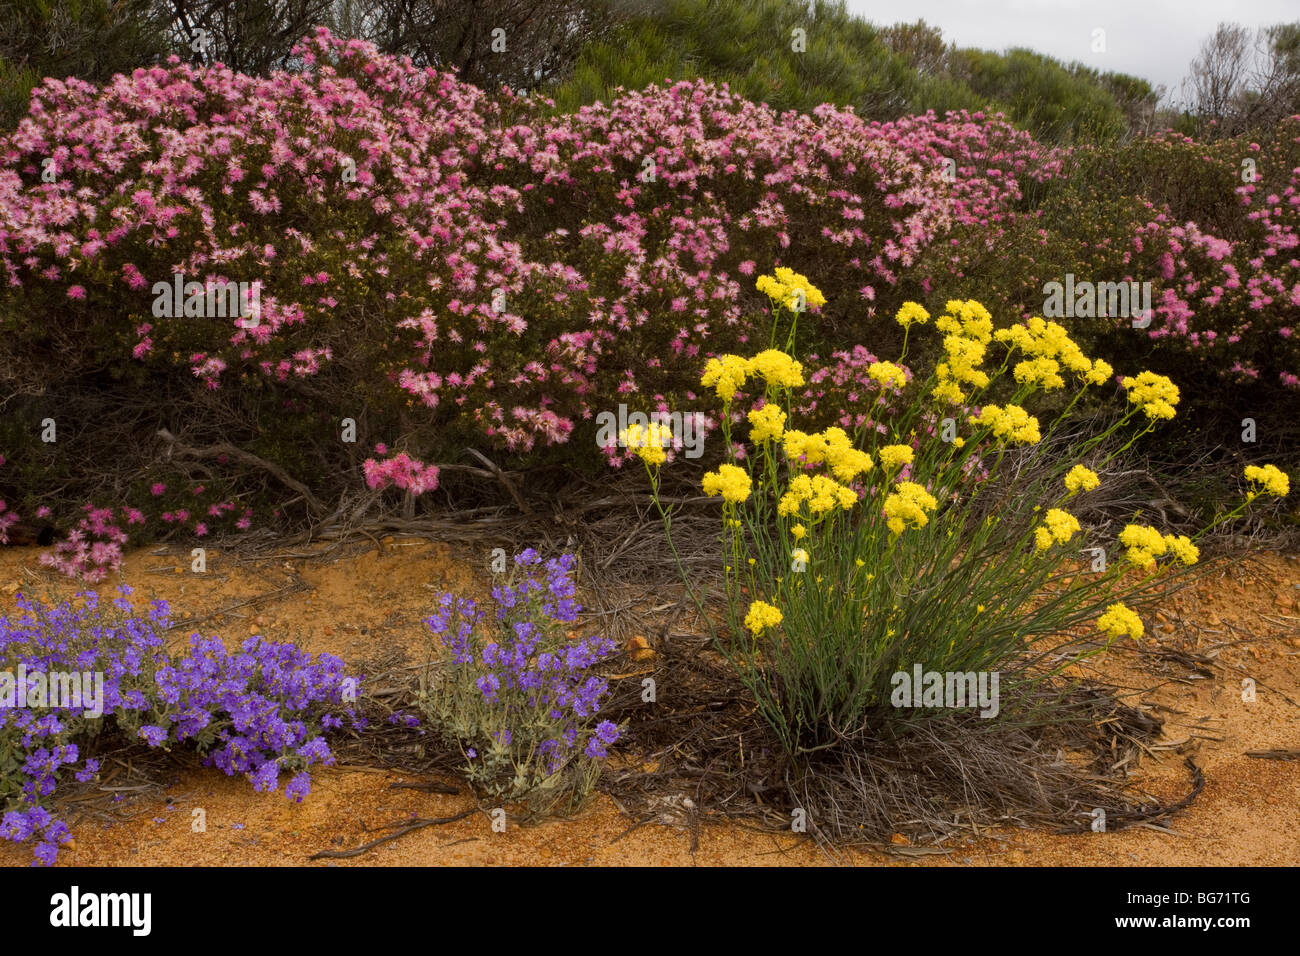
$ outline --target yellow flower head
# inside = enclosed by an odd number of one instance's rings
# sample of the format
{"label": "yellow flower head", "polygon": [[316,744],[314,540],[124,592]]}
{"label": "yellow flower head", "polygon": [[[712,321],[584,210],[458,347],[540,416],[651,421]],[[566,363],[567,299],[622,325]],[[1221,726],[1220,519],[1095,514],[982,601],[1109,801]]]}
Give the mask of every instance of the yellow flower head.
{"label": "yellow flower head", "polygon": [[1119,540],[1127,549],[1126,558],[1134,564],[1149,569],[1155,565],[1155,558],[1167,553],[1168,545],[1164,537],[1154,528],[1129,523],[1120,533]]}
{"label": "yellow flower head", "polygon": [[1187,536],[1181,536],[1165,535],[1163,539],[1170,554],[1186,566],[1194,565],[1199,560],[1199,550]]}
{"label": "yellow flower head", "polygon": [[703,476],[702,485],[704,492],[711,497],[721,495],[724,501],[733,504],[741,503],[749,498],[752,488],[752,483],[749,474],[742,468],[729,464],[721,464],[717,472],[708,472]]}
{"label": "yellow flower head", "polygon": [[785,516],[796,513],[807,502],[809,512],[814,516],[820,516],[838,508],[849,511],[857,502],[857,495],[849,488],[824,475],[799,475],[792,479],[786,491],[778,502],[778,514]]}
{"label": "yellow flower head", "polygon": [[994,405],[985,405],[978,416],[972,416],[972,422],[990,427],[995,437],[999,439],[1031,444],[1041,440],[1037,419],[1026,412],[1024,408],[1014,405],[1009,405],[1004,408]]}
{"label": "yellow flower head", "polygon": [[1018,383],[1031,385],[1036,388],[1040,387],[1049,390],[1064,387],[1064,379],[1059,375],[1060,365],[1052,358],[1040,357],[1022,361],[1017,364],[1013,371],[1013,377]]}
{"label": "yellow flower head", "polygon": [[841,482],[850,482],[860,475],[870,472],[874,467],[874,463],[868,453],[852,447],[846,448],[833,447],[828,450],[827,463],[834,477]]}
{"label": "yellow flower head", "polygon": [[1289,476],[1273,465],[1269,464],[1262,466],[1247,466],[1244,470],[1244,474],[1247,480],[1258,487],[1252,487],[1247,496],[1247,500],[1253,500],[1262,492],[1278,497],[1284,497],[1289,494]]}
{"label": "yellow flower head", "polygon": [[895,491],[886,497],[883,508],[890,531],[898,535],[909,525],[916,528],[924,527],[929,521],[927,512],[933,512],[937,507],[937,500],[926,491],[924,487],[914,482],[899,482]]}
{"label": "yellow flower head", "polygon": [[1098,618],[1097,624],[1100,630],[1113,638],[1127,635],[1136,640],[1144,634],[1144,627],[1138,615],[1132,610],[1121,603],[1116,603],[1108,606],[1106,611]]}
{"label": "yellow flower head", "polygon": [[756,444],[781,438],[786,418],[785,413],[776,405],[771,402],[758,409],[752,410],[747,417],[751,426],[750,437]]}
{"label": "yellow flower head", "polygon": [[776,267],[772,276],[760,276],[755,287],[781,306],[791,311],[799,311],[802,305],[809,309],[818,309],[827,303],[824,295],[805,277],[786,267]]}
{"label": "yellow flower head", "polygon": [[1179,389],[1168,377],[1159,375],[1149,371],[1145,371],[1134,377],[1124,377],[1120,382],[1127,391],[1129,402],[1138,405],[1149,419],[1172,419],[1176,414],[1175,409],[1180,397]]}
{"label": "yellow flower head", "polygon": [[802,365],[787,354],[777,349],[769,349],[748,360],[747,372],[762,379],[770,385],[786,389],[803,385]]}
{"label": "yellow flower head", "polygon": [[704,387],[716,387],[717,395],[728,403],[734,398],[736,392],[750,374],[749,362],[737,355],[725,355],[720,358],[711,358],[707,361],[701,382]]}
{"label": "yellow flower head", "polygon": [[1066,475],[1064,481],[1067,489],[1072,495],[1081,491],[1091,491],[1098,487],[1100,483],[1098,475],[1094,472],[1082,465],[1074,465]]}
{"label": "yellow flower head", "polygon": [[930,318],[928,311],[918,303],[908,301],[901,306],[896,315],[896,321],[905,328],[914,323],[923,324]]}
{"label": "yellow flower head", "polygon": [[868,367],[868,376],[879,383],[882,387],[892,385],[898,388],[903,388],[906,384],[906,374],[902,368],[893,362],[875,362]]}
{"label": "yellow flower head", "polygon": [[805,526],[802,524],[797,523],[791,527],[790,532],[796,541],[804,538],[807,532]]}
{"label": "yellow flower head", "polygon": [[660,422],[654,421],[645,426],[633,423],[619,436],[625,447],[631,449],[635,455],[651,466],[661,466],[666,460],[666,446],[670,446],[672,439],[671,428]]}
{"label": "yellow flower head", "polygon": [[760,600],[753,601],[744,620],[745,627],[752,633],[756,635],[764,630],[778,626],[783,621],[783,616],[780,610],[772,605]]}
{"label": "yellow flower head", "polygon": [[1037,550],[1045,550],[1055,543],[1065,544],[1076,534],[1080,531],[1080,525],[1077,519],[1068,512],[1061,509],[1052,508],[1048,510],[1044,517],[1044,523],[1035,530]]}
{"label": "yellow flower head", "polygon": [[949,380],[941,382],[931,390],[930,395],[938,401],[947,404],[957,405],[964,401],[965,397],[961,390],[955,382]]}
{"label": "yellow flower head", "polygon": [[1079,373],[1085,384],[1102,385],[1111,379],[1114,374],[1114,369],[1110,364],[1098,358],[1091,365],[1087,371]]}
{"label": "yellow flower head", "polygon": [[912,464],[914,453],[912,448],[907,445],[889,445],[881,448],[878,453],[883,466],[889,469],[897,468],[904,464]]}

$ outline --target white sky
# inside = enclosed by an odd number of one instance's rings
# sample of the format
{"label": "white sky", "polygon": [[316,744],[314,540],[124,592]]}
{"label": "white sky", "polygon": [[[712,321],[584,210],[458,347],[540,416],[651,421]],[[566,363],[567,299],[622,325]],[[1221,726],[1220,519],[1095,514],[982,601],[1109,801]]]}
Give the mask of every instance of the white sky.
{"label": "white sky", "polygon": [[[1180,83],[1202,43],[1221,21],[1239,23],[1252,28],[1300,20],[1300,0],[1051,0],[845,0],[850,12],[880,25],[921,20],[940,28],[947,42],[1000,52],[1010,47],[1026,47],[1067,62],[1077,60],[1094,69],[1127,73],[1167,87],[1171,95],[1178,96]],[[1105,29],[1106,52],[1091,52],[1093,29]]]}

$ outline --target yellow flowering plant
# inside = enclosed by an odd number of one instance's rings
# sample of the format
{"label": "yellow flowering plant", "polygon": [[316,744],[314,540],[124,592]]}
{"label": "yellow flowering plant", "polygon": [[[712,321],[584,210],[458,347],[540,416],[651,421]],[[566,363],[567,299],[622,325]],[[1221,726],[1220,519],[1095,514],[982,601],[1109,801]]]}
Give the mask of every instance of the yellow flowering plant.
{"label": "yellow flowering plant", "polygon": [[[1112,367],[1086,357],[1061,326],[1037,317],[999,329],[980,302],[951,300],[937,318],[917,303],[904,303],[896,318],[907,331],[927,327],[943,337],[943,354],[927,376],[906,365],[907,338],[897,362],[875,362],[868,375],[881,386],[864,425],[852,433],[836,426],[810,431],[792,405],[792,390],[804,383],[803,367],[791,353],[798,304],[811,309],[825,300],[807,278],[779,270],[757,282],[774,304],[773,342],[783,313],[791,312],[787,351],[769,348],[753,356],[723,355],[708,359],[700,382],[717,390],[725,460],[702,477],[703,492],[723,503],[720,564],[726,611],[714,638],[753,694],[758,706],[792,756],[834,745],[845,737],[926,718],[926,709],[901,711],[891,703],[892,678],[920,663],[927,672],[999,671],[1004,715],[1014,712],[1019,695],[1121,637],[1141,638],[1142,620],[1125,602],[1149,601],[1159,577],[1195,564],[1200,554],[1193,540],[1133,523],[1110,541],[1085,528],[1072,510],[1078,499],[1100,487],[1103,467],[1172,414],[1179,397],[1175,384],[1149,371],[1123,380],[1126,410],[1099,433],[1065,446],[1049,442],[1085,391],[1113,380]],[[1253,494],[1286,494],[1286,476],[1274,469],[1247,470]],[[1053,419],[1041,421],[1032,409],[1039,395],[1073,392]],[[1086,548],[1108,549],[1127,558],[1079,569]],[[658,497],[658,464],[643,454],[657,504],[671,538],[671,516]],[[755,397],[747,415],[731,408],[742,385]],[[678,563],[704,618],[714,624],[707,603]],[[747,446],[733,442],[732,424],[747,426]],[[1000,403],[984,400],[996,386]]]}

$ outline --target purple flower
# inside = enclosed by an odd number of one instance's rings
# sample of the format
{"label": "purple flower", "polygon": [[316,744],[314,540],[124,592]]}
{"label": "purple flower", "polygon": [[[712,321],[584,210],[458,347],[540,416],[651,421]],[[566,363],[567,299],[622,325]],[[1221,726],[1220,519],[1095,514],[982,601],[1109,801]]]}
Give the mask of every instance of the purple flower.
{"label": "purple flower", "polygon": [[143,738],[151,747],[156,748],[161,746],[167,738],[167,731],[163,728],[156,725],[143,725],[139,731],[139,736]]}
{"label": "purple flower", "polygon": [[480,691],[488,701],[495,701],[500,687],[500,681],[496,674],[489,673],[477,679],[476,685]]}
{"label": "purple flower", "polygon": [[265,760],[249,777],[255,790],[260,791],[273,792],[278,789],[279,771],[278,760]]}
{"label": "purple flower", "polygon": [[595,733],[605,744],[613,744],[619,739],[620,733],[619,728],[613,722],[606,720],[599,723],[596,728]]}
{"label": "purple flower", "polygon": [[43,865],[48,866],[52,866],[58,854],[58,847],[55,843],[47,842],[40,842],[34,852],[37,860]]}
{"label": "purple flower", "polygon": [[295,775],[286,786],[284,795],[295,802],[301,802],[310,792],[310,778],[308,773],[304,771]]}

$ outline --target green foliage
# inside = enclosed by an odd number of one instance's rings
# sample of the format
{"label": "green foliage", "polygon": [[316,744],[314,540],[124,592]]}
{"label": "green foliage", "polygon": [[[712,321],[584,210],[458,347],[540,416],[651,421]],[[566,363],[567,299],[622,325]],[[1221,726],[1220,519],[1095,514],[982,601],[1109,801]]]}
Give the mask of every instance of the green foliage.
{"label": "green foliage", "polygon": [[9,4],[0,20],[0,126],[11,127],[26,112],[31,89],[46,77],[62,79],[72,75],[90,82],[103,82],[120,73],[155,62],[162,54],[161,23],[153,0],[28,0]]}
{"label": "green foliage", "polygon": [[[1077,64],[1070,66],[1028,49],[1012,49],[1005,54],[969,49],[954,53],[952,73],[978,95],[991,103],[1005,104],[1006,112],[1019,124],[1033,131],[1037,137],[1054,142],[1092,142],[1117,138],[1127,130],[1127,121],[1123,110],[1099,73]],[[1150,95],[1150,89],[1143,81],[1130,77],[1117,78],[1113,82],[1128,89],[1130,95]]]}
{"label": "green foliage", "polygon": [[[582,51],[571,78],[550,91],[559,109],[568,111],[598,100],[608,101],[616,88],[637,89],[655,81],[703,78],[727,83],[734,92],[776,108],[808,111],[825,102],[852,107],[868,119],[890,120],[907,113],[969,109],[1005,112],[1014,122],[1050,142],[1108,140],[1123,136],[1154,103],[1156,94],[1145,80],[1123,74],[1101,73],[1078,64],[1068,65],[1025,49],[1002,53],[946,47],[938,30],[922,22],[881,28],[850,14],[840,0],[819,0],[811,7],[796,0],[669,0],[627,20],[611,39],[590,44]],[[806,31],[806,50],[797,52],[793,29]]]}
{"label": "green foliage", "polygon": [[[655,82],[703,77],[728,84],[734,92],[777,109],[809,110],[824,102],[855,106],[861,115],[882,119],[900,115],[918,82],[915,71],[885,45],[876,27],[848,15],[841,3],[816,2],[814,15],[809,15],[807,5],[783,0],[748,2],[701,0],[668,0],[650,13],[630,19],[610,40],[589,45],[582,53],[571,80],[551,92],[560,108],[570,110],[598,99],[608,100],[617,87],[633,89]],[[806,31],[806,52],[794,52],[796,28]]]}

